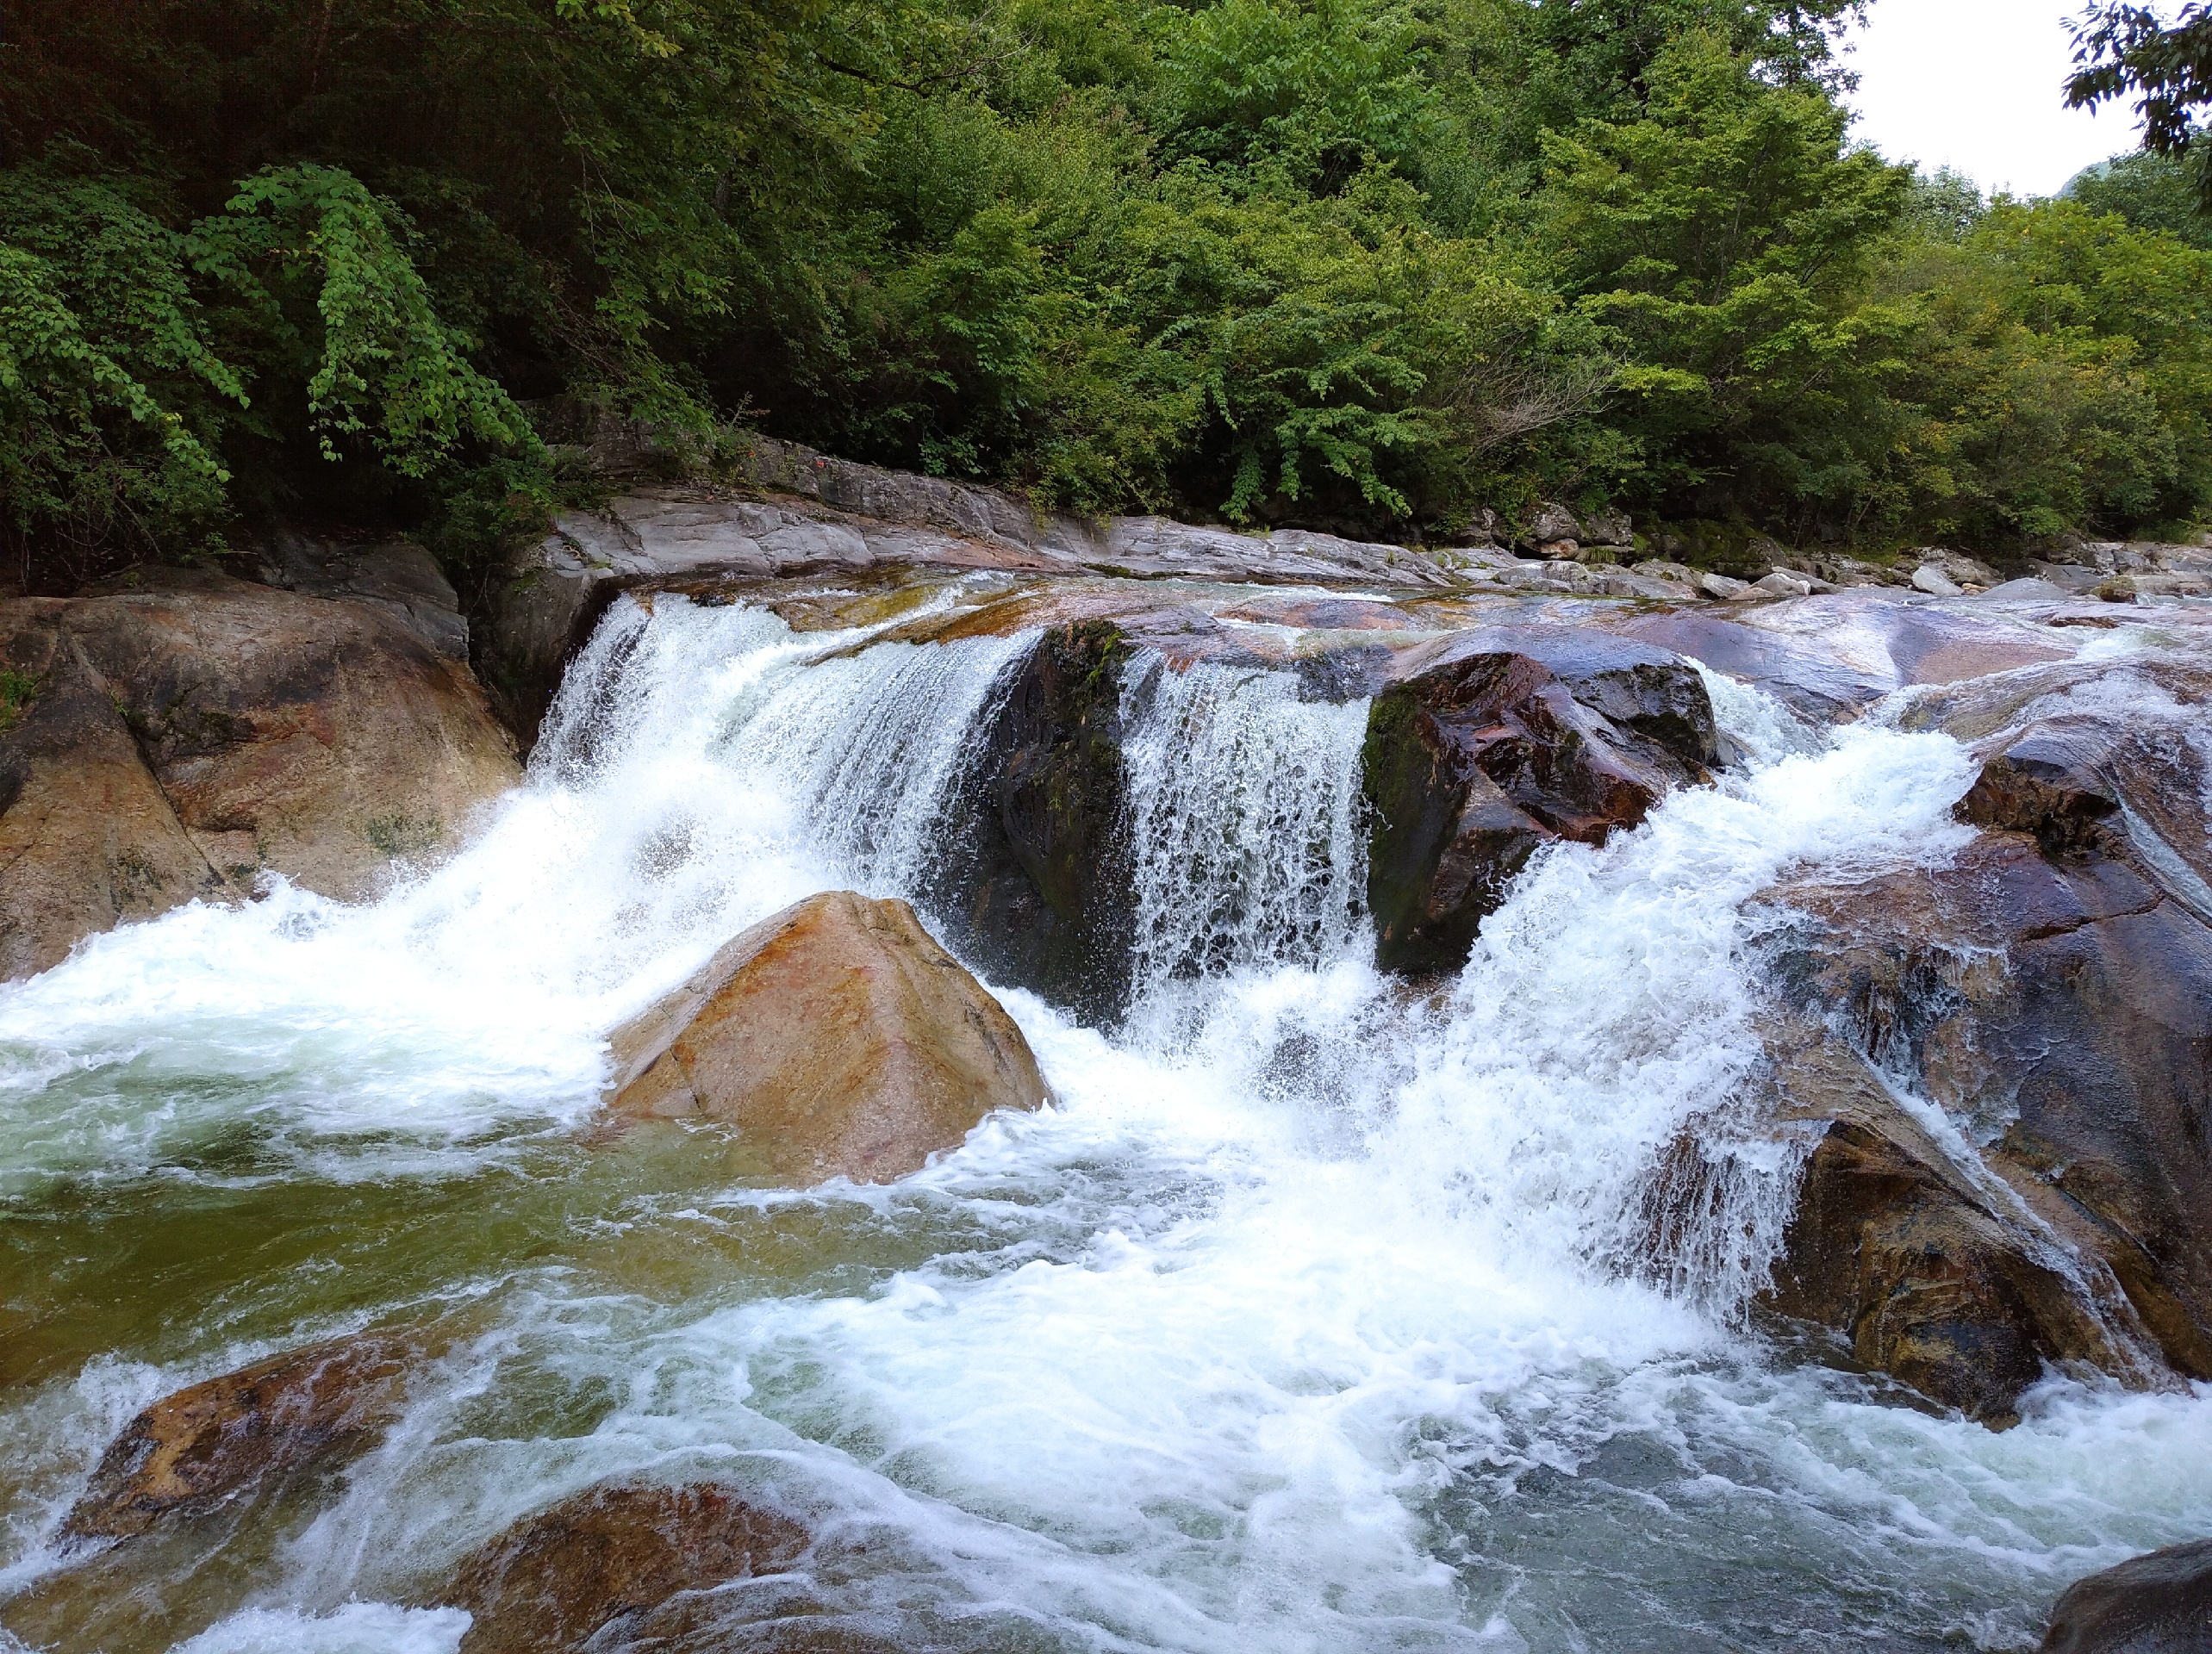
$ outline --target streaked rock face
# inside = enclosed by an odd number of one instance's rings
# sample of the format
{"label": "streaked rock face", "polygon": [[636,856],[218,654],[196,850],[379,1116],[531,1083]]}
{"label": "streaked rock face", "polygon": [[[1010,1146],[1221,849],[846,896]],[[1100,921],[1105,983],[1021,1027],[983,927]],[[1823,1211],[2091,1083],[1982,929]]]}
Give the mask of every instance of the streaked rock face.
{"label": "streaked rock face", "polygon": [[1050,1096],[1025,1038],[999,1004],[926,933],[907,905],[834,891],[810,898],[738,935],[683,986],[615,1032],[612,1108],[630,1117],[708,1118],[733,1126],[779,1179],[808,1186],[843,1175],[858,1182],[887,1182],[921,1168],[931,1154],[954,1146],[996,1108],[1035,1109]]}
{"label": "streaked rock face", "polygon": [[1985,830],[1947,865],[1774,892],[1773,969],[1781,996],[1854,1060],[1935,1103],[1973,1140],[1985,1175],[1974,1178],[1897,1110],[1872,1122],[1850,1107],[1808,1107],[1833,1122],[1810,1162],[1777,1288],[1780,1307],[1843,1332],[1858,1358],[1978,1417],[2002,1422],[2046,1362],[2081,1364],[2147,1383],[2165,1370],[2202,1379],[2212,1366],[2212,908],[2202,755],[2150,701],[2092,718],[2078,713],[2002,728],[1980,743],[1985,765],[1957,813]]}
{"label": "streaked rock face", "polygon": [[78,600],[27,600],[0,605],[0,664],[31,689],[0,741],[0,978],[28,974],[56,964],[81,936],[202,897],[241,894],[265,868],[326,896],[370,894],[395,861],[422,862],[457,845],[468,817],[520,780],[510,739],[491,714],[468,668],[380,601],[305,595],[203,571],[166,569]]}

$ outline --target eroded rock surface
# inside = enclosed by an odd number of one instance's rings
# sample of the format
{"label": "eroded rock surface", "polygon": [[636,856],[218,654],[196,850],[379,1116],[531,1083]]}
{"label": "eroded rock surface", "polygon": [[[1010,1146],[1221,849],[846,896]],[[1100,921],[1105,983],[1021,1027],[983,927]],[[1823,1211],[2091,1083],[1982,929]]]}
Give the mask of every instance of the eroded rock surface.
{"label": "eroded rock surface", "polygon": [[1077,621],[1049,630],[1021,664],[983,740],[946,839],[950,853],[939,879],[940,903],[957,944],[995,979],[1018,983],[1097,1023],[1116,1021],[1128,1004],[1135,921],[1133,863],[1126,817],[1121,695],[1131,646],[1119,627],[1108,621]]}
{"label": "eroded rock surface", "polygon": [[454,845],[469,816],[520,779],[511,745],[466,668],[376,603],[312,597],[193,569],[149,570],[84,598],[0,603],[0,662],[29,692],[0,737],[0,976],[21,976],[52,967],[83,936],[203,896],[237,893],[268,868],[322,894],[350,898],[369,892],[396,861],[421,861]]}
{"label": "eroded rock surface", "polygon": [[157,1402],[137,1415],[104,1453],[85,1493],[65,1522],[64,1533],[78,1539],[122,1539],[141,1533],[173,1514],[205,1512],[273,1478],[334,1460],[367,1446],[398,1412],[408,1373],[426,1351],[420,1336],[398,1333],[340,1339],[282,1354],[255,1365],[188,1387]]}
{"label": "eroded rock surface", "polygon": [[[440,1602],[466,1609],[474,1619],[460,1645],[464,1654],[533,1654],[628,1644],[640,1620],[681,1595],[788,1570],[806,1551],[810,1537],[799,1523],[717,1485],[615,1486],[590,1489],[520,1522],[464,1560]],[[794,1651],[807,1645],[796,1638],[771,1645]]]}
{"label": "eroded rock surface", "polygon": [[1776,1118],[1809,1125],[1816,1135],[1800,1174],[1795,1205],[1766,1303],[1781,1315],[1833,1329],[1858,1361],[1978,1421],[2001,1427],[2016,1421],[2016,1400],[2053,1365],[2078,1371],[2143,1372],[2141,1356],[2128,1339],[2134,1322],[2109,1286],[2019,1207],[2008,1190],[1962,1165],[1922,1123],[1898,1105],[1865,1059],[1819,1030],[1798,1025],[1772,1038]]}
{"label": "eroded rock surface", "polygon": [[[1986,830],[1947,864],[1774,893],[1783,920],[1772,956],[1785,998],[1836,1029],[1896,1084],[1928,1098],[1966,1134],[1987,1176],[1944,1192],[1924,1174],[1932,1149],[1914,1149],[1921,1172],[1845,1129],[1814,1156],[1781,1284],[1792,1311],[1847,1332],[1865,1359],[1980,1416],[2002,1419],[2044,1360],[2081,1359],[2109,1371],[2212,1377],[2212,903],[2205,898],[2203,756],[2182,731],[2146,712],[2131,720],[2063,718],[2001,731],[1985,743],[1983,770],[1958,811]],[[2103,1325],[2111,1350],[2053,1330],[2059,1317],[2013,1263],[1996,1263],[1986,1227],[1959,1216],[1962,1198],[2056,1272]],[[1891,1337],[1901,1304],[1912,1324]]]}
{"label": "eroded rock surface", "polygon": [[835,891],[812,897],[739,934],[682,986],[614,1033],[611,1107],[632,1117],[712,1118],[736,1127],[751,1150],[778,1179],[808,1186],[841,1175],[860,1182],[887,1182],[919,1169],[932,1153],[957,1146],[983,1117],[998,1108],[1036,1109],[1050,1096],[1021,1030],[980,984],[926,933],[907,905]]}
{"label": "eroded rock surface", "polygon": [[1662,651],[1596,634],[1532,630],[1465,635],[1374,700],[1362,756],[1362,786],[1373,814],[1368,891],[1382,968],[1417,972],[1448,969],[1464,962],[1477,930],[1538,845],[1561,838],[1600,845],[1613,830],[1638,824],[1669,786],[1699,781],[1723,756],[1706,690],[1693,669]]}
{"label": "eroded rock surface", "polygon": [[2212,1654],[2212,1539],[2153,1551],[2077,1582],[2057,1599],[2041,1654]]}

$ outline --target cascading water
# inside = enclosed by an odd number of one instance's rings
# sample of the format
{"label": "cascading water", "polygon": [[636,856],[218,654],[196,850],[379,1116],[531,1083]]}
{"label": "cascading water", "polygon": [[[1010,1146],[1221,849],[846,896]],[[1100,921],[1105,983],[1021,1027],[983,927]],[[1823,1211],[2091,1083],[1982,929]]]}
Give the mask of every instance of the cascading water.
{"label": "cascading water", "polygon": [[[1420,999],[1370,970],[1355,796],[1364,707],[1303,701],[1290,675],[1136,659],[1123,690],[1139,918],[1137,1010],[1106,1034],[1005,990],[1063,1104],[985,1124],[962,1150],[900,1185],[790,1194],[734,1183],[683,1133],[583,1144],[604,1033],[747,922],[823,886],[921,894],[968,750],[1026,637],[921,647],[792,632],[755,609],[619,604],[572,672],[530,777],[467,852],[375,905],[345,909],[284,889],[245,910],[194,909],[94,941],[66,965],[0,998],[0,1172],[23,1279],[53,1283],[38,1348],[11,1354],[0,1400],[0,1595],[34,1584],[78,1647],[444,1654],[465,1627],[433,1595],[454,1558],[525,1514],[607,1477],[727,1478],[813,1517],[811,1571],[736,1583],[705,1606],[701,1646],[744,1646],[732,1626],[801,1611],[944,1648],[1220,1651],[2016,1648],[2059,1579],[2212,1527],[2212,1398],[2048,1384],[2006,1434],[1884,1402],[1861,1379],[1779,1359],[1740,1320],[1785,1216],[1791,1146],[1729,1130],[1728,1107],[1755,1054],[1742,908],[1788,869],[1842,874],[1949,855],[1969,766],[1951,741],[1870,726],[1826,743],[1732,684],[1718,700],[1750,768],[1667,801],[1638,832],[1539,855],[1447,991]],[[101,1446],[134,1409],[181,1383],[401,1310],[458,1326],[389,1438],[313,1503],[257,1513],[214,1562],[174,1559],[120,1610],[70,1598],[54,1529]],[[1721,1174],[1657,1271],[1636,1268],[1653,1179],[1692,1122]]]}

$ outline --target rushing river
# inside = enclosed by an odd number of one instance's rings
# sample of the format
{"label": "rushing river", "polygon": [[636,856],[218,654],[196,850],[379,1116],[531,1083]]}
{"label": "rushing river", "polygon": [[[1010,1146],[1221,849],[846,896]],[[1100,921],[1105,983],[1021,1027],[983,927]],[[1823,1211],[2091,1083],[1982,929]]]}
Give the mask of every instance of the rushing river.
{"label": "rushing river", "polygon": [[[531,1510],[613,1476],[724,1479],[807,1514],[819,1537],[809,1576],[741,1582],[717,1596],[713,1648],[798,1605],[948,1651],[2014,1650],[2065,1581],[2141,1550],[2212,1531],[2212,1393],[2130,1394],[2052,1381],[1997,1434],[1776,1345],[1747,1310],[1784,1221],[1798,1147],[1731,1126],[1728,1099],[1755,1056],[1746,905],[1785,873],[1838,875],[1953,855],[1970,763],[1949,739],[1867,724],[1817,738],[1754,693],[1715,681],[1723,720],[1753,758],[1717,787],[1673,796],[1642,830],[1533,863],[1449,992],[1418,998],[1370,969],[1355,790],[1366,706],[1307,703],[1288,675],[1132,664],[1124,687],[1138,908],[1137,1004],[1121,1029],[1093,1029],[1001,987],[1062,1101],[1038,1116],[993,1118],[962,1149],[896,1186],[777,1192],[747,1177],[743,1143],[669,1124],[608,1141],[590,1132],[607,1029],[681,979],[735,930],[816,889],[849,886],[922,904],[969,737],[1026,638],[919,647],[789,631],[761,611],[623,600],[573,670],[529,775],[464,853],[377,904],[351,908],[282,888],[246,908],[194,907],[94,940],[63,967],[0,993],[0,1598],[41,1603],[25,1633],[67,1649],[446,1652],[467,1620],[429,1604],[453,1560]],[[179,1385],[318,1337],[414,1317],[449,1329],[396,1430],[342,1474],[249,1511],[213,1543],[140,1541],[65,1570],[53,1534],[103,1446],[137,1408]],[[1639,1204],[1659,1155],[1694,1116],[1723,1174],[1705,1221],[1653,1260]]]}

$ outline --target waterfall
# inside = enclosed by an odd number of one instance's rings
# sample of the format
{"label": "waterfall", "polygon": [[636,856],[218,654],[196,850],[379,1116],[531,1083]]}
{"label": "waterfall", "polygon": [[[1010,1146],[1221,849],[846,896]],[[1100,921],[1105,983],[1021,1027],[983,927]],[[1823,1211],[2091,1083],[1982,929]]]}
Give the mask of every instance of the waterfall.
{"label": "waterfall", "polygon": [[1175,981],[1274,966],[1322,967],[1354,947],[1364,902],[1366,855],[1359,802],[1359,754],[1369,707],[1365,698],[1340,704],[1306,702],[1292,673],[1200,664],[1176,672],[1155,656],[1138,655],[1126,669],[1123,699],[1129,811],[1137,877],[1135,973],[1140,998],[1156,997]]}
{"label": "waterfall", "polygon": [[[136,1408],[182,1384],[371,1320],[458,1314],[465,1328],[417,1377],[403,1423],[304,1508],[246,1514],[234,1561],[159,1582],[163,1602],[208,1604],[195,1654],[286,1648],[452,1654],[463,1628],[434,1594],[458,1557],[525,1514],[608,1478],[725,1479],[807,1514],[820,1535],[806,1570],[701,1595],[698,1635],[733,1645],[777,1614],[942,1645],[1249,1654],[1651,1647],[2018,1646],[2052,1580],[2212,1527],[2212,1404],[2061,1383],[2009,1433],[1887,1404],[1859,1377],[1779,1359],[1743,1319],[1781,1233],[1802,1145],[1760,1132],[1741,1106],[1759,1054],[1746,912],[1776,881],[1941,864],[1966,838],[1949,811],[1973,772],[1955,743],[1873,724],[1819,736],[1757,693],[1716,679],[1721,719],[1747,762],[1598,848],[1557,844],[1531,861],[1455,979],[1414,987],[1373,970],[1358,779],[1368,705],[1305,700],[1294,673],[1132,656],[1118,687],[1137,992],[1125,1022],[1100,1029],[999,982],[1062,1102],[983,1123],[964,1147],[894,1186],[767,1191],[723,1170],[711,1132],[668,1126],[608,1142],[591,1135],[607,1029],[685,976],[733,931],[815,890],[847,886],[927,905],[1032,634],[915,646],[861,631],[799,634],[757,607],[622,599],[573,663],[527,777],[464,851],[374,903],[347,906],[283,888],[246,907],[197,906],[95,940],[61,968],[0,992],[0,1189],[27,1259],[97,1303],[190,1302],[214,1329],[146,1351],[115,1333],[0,1400],[0,1595],[67,1566],[53,1533],[102,1446]],[[301,1268],[265,1269],[223,1235],[297,1235]]]}

